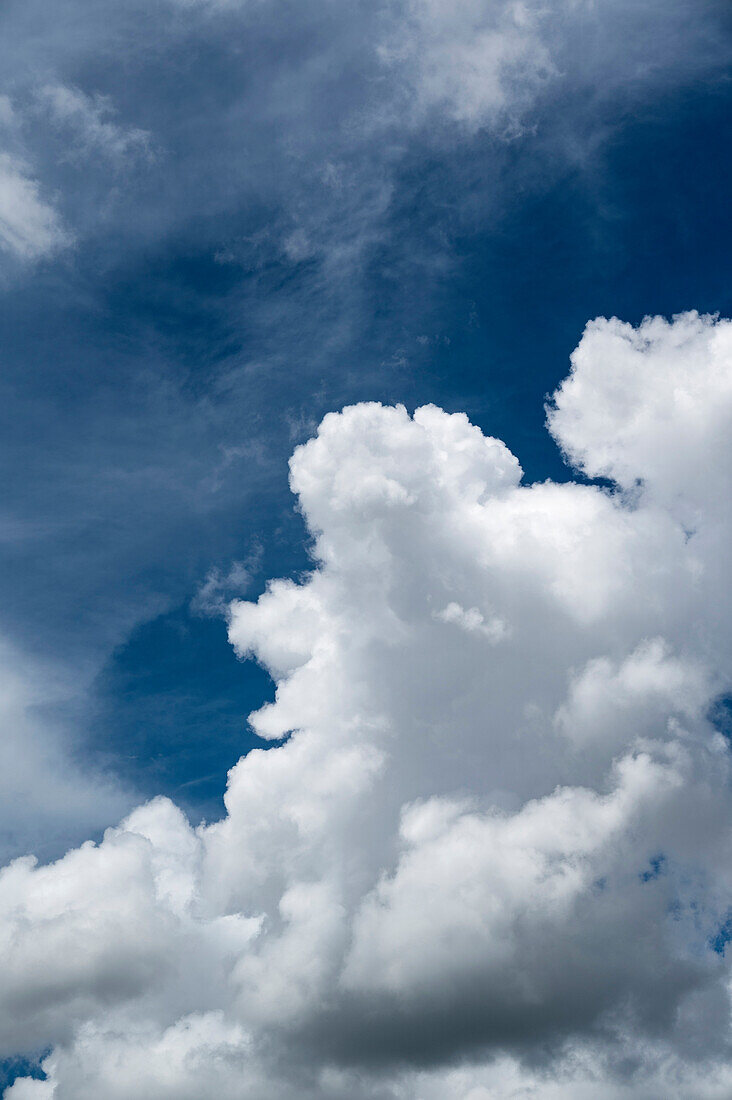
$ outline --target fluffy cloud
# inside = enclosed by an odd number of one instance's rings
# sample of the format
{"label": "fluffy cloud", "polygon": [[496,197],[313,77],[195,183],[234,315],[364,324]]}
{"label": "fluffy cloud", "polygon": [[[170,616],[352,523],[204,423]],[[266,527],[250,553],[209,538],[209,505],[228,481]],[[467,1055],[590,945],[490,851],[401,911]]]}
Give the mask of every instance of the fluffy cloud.
{"label": "fluffy cloud", "polygon": [[235,601],[229,608],[230,639],[239,655],[261,661],[277,683],[276,700],[249,717],[253,727],[272,747],[253,751],[230,771],[224,819],[196,829],[164,798],[139,808],[117,828],[48,866],[18,859],[0,875],[0,1040],[6,1053],[48,1050],[45,1081],[20,1080],[6,1092],[8,1100],[213,1098],[459,1100],[530,1096],[615,1097],[727,1096],[732,1078],[728,942],[732,909],[730,762],[727,742],[709,720],[710,708],[729,687],[730,607],[719,554],[730,538],[726,455],[732,418],[732,323],[690,314],[633,328],[608,320],[590,324],[548,414],[555,439],[579,469],[615,484],[523,484],[515,456],[459,414],[361,404],[328,416],[291,460],[291,483],[313,537],[314,569],[301,582],[273,581],[257,602]]}
{"label": "fluffy cloud", "polygon": [[671,511],[692,517],[697,513],[707,524],[715,513],[729,508],[730,450],[732,446],[726,429],[732,410],[732,375],[729,370],[730,336],[729,323],[711,324],[710,319],[691,312],[669,322],[660,317],[648,318],[636,329],[616,319],[596,321],[588,325],[583,340],[572,357],[572,373],[557,392],[548,422],[573,465],[592,477],[608,477],[626,491],[641,483],[646,500],[650,496]]}

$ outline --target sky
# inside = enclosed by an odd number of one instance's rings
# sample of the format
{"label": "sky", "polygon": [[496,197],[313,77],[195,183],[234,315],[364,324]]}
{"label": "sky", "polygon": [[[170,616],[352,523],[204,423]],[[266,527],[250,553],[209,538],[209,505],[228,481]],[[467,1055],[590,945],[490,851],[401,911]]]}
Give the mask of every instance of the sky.
{"label": "sky", "polygon": [[6,0],[0,15],[0,746],[0,1085],[7,1100],[346,1100],[502,1100],[517,1097],[729,1097],[732,1077],[727,941],[732,933],[729,568],[732,371],[729,174],[732,167],[732,11],[724,0],[311,0],[57,0]]}

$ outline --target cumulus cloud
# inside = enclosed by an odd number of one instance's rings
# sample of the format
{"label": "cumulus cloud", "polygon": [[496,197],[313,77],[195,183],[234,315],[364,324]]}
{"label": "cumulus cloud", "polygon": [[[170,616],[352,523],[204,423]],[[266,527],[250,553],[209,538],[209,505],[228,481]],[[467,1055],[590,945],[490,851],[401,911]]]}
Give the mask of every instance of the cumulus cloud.
{"label": "cumulus cloud", "polygon": [[728,941],[732,910],[732,810],[729,747],[708,716],[730,685],[730,595],[718,554],[731,535],[724,460],[732,419],[732,323],[687,313],[671,322],[648,320],[637,329],[604,319],[589,325],[548,414],[551,431],[576,466],[609,481],[524,484],[517,458],[459,414],[361,403],[329,416],[291,459],[291,485],[313,537],[314,569],[299,582],[274,580],[257,602],[235,600],[228,609],[230,639],[239,656],[258,659],[276,681],[276,699],[249,717],[253,729],[273,746],[252,751],[229,772],[224,819],[196,828],[165,798],[140,807],[115,829],[48,866],[18,859],[0,874],[0,1045],[6,1053],[47,1051],[44,1081],[20,1080],[6,1092],[7,1100],[270,1098],[274,1100],[485,1100],[489,1097],[724,1097],[732,1079]]}
{"label": "cumulus cloud", "polygon": [[591,477],[607,477],[628,492],[640,482],[645,500],[654,500],[676,515],[693,523],[695,515],[709,517],[729,508],[732,442],[725,429],[732,407],[732,377],[729,370],[729,322],[714,323],[692,311],[670,322],[659,317],[645,319],[637,329],[616,319],[600,319],[588,325],[583,340],[572,356],[572,372],[557,392],[548,420],[571,463]]}

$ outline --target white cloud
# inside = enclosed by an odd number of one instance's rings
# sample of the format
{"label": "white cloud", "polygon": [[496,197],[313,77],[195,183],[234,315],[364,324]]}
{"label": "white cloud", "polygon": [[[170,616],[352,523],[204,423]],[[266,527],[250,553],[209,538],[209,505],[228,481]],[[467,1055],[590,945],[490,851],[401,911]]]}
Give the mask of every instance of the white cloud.
{"label": "white cloud", "polygon": [[653,500],[692,524],[697,513],[709,524],[713,513],[729,509],[732,442],[726,430],[732,408],[732,374],[729,369],[732,323],[689,312],[670,322],[660,317],[648,318],[636,329],[616,319],[598,319],[588,325],[582,341],[572,357],[572,373],[557,392],[549,417],[550,426],[572,463],[592,477],[608,477],[629,491],[641,480],[645,500]]}
{"label": "white cloud", "polygon": [[291,483],[314,539],[315,569],[300,583],[276,580],[257,601],[232,603],[229,635],[238,654],[259,659],[277,682],[276,700],[250,717],[255,731],[281,745],[252,752],[230,771],[224,820],[194,830],[164,798],[138,809],[120,826],[47,868],[17,860],[0,876],[0,1042],[5,1052],[49,1049],[46,1083],[18,1082],[8,1100],[267,1098],[271,1100],[484,1100],[489,1097],[724,1097],[732,1078],[729,963],[723,947],[732,906],[730,760],[726,742],[708,721],[709,706],[730,684],[730,591],[719,555],[731,535],[724,462],[732,418],[732,324],[690,315],[633,329],[605,320],[589,326],[549,416],[556,439],[585,469],[618,479],[620,490],[578,483],[523,485],[517,459],[460,415],[363,403],[327,417],[291,460]]}
{"label": "white cloud", "polygon": [[434,617],[443,622],[454,624],[469,632],[480,634],[496,644],[505,635],[507,628],[504,620],[496,616],[490,616],[486,619],[480,609],[474,607],[467,610],[457,603],[453,601],[440,611],[434,613]]}
{"label": "white cloud", "polygon": [[605,657],[592,659],[571,682],[566,702],[559,708],[555,720],[561,730],[579,746],[595,745],[607,752],[614,752],[623,739],[630,715],[639,733],[657,728],[659,722],[692,722],[702,720],[709,699],[714,693],[703,668],[672,656],[661,638],[643,643],[619,664]]}
{"label": "white cloud", "polygon": [[33,260],[52,253],[69,244],[71,237],[54,207],[43,198],[39,184],[30,174],[27,166],[22,159],[8,153],[0,153],[0,247],[23,260]]}

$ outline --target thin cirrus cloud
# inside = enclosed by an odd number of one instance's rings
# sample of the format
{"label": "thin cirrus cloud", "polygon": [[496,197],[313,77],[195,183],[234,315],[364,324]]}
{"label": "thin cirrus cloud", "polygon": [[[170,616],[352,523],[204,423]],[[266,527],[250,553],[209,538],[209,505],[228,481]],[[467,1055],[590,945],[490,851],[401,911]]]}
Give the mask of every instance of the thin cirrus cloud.
{"label": "thin cirrus cloud", "polygon": [[[276,699],[249,717],[255,732],[276,745],[249,753],[230,772],[223,820],[194,829],[166,798],[139,807],[97,845],[86,844],[48,867],[17,859],[0,876],[0,939],[5,945],[0,1038],[8,1053],[45,1051],[45,1080],[20,1079],[5,1092],[7,1100],[272,1098],[473,1099],[491,1096],[725,1097],[732,1081],[732,1050],[728,1039],[732,813],[728,744],[709,719],[710,707],[729,689],[730,611],[720,549],[730,541],[728,454],[732,412],[732,322],[691,314],[632,326],[601,318],[589,325],[547,413],[553,437],[579,468],[615,483],[524,483],[517,458],[458,413],[361,403],[329,415],[291,458],[291,483],[314,540],[314,570],[298,582],[274,580],[256,602],[236,600],[229,607],[229,637],[237,653],[263,663],[277,684]],[[498,637],[476,628],[499,617],[507,626]]]}
{"label": "thin cirrus cloud", "polygon": [[23,159],[6,152],[0,154],[0,248],[24,262],[51,255],[72,242],[72,237],[54,206],[44,198],[38,180],[34,179]]}
{"label": "thin cirrus cloud", "polygon": [[152,155],[151,134],[139,128],[120,125],[116,120],[113,106],[106,97],[98,95],[89,96],[77,88],[57,84],[44,86],[37,94],[38,109],[47,113],[53,125],[70,135],[72,146],[77,155],[101,154],[112,161],[120,163],[140,158],[149,159]]}
{"label": "thin cirrus cloud", "polygon": [[[6,62],[15,82],[40,109],[37,126],[49,125],[70,140],[61,158],[83,161],[86,180],[76,182],[85,204],[68,214],[78,235],[109,230],[109,160],[144,167],[157,160],[157,193],[144,196],[157,216],[139,219],[139,193],[130,189],[131,208],[116,194],[115,225],[127,221],[132,234],[158,234],[199,215],[202,192],[210,209],[235,209],[245,194],[252,203],[273,203],[268,229],[274,244],[292,259],[328,257],[337,271],[383,240],[403,157],[414,140],[439,150],[481,133],[513,139],[536,128],[538,115],[559,96],[562,115],[554,151],[562,157],[592,143],[580,105],[646,92],[667,82],[682,83],[718,68],[726,50],[713,3],[668,5],[560,0],[554,3],[473,0],[458,5],[429,0],[386,6],[316,4],[283,13],[277,4],[197,1],[146,5],[135,26],[129,23],[137,8],[100,5],[94,20],[83,23],[78,3],[67,0],[68,25],[75,28],[74,38],[54,35],[58,71],[39,81],[28,77],[44,67],[50,47],[40,33]],[[216,242],[212,251],[247,258],[246,240],[265,228],[259,225]],[[125,61],[131,76],[119,81],[117,67],[98,63],[111,54]],[[208,75],[191,66],[200,49],[210,68]],[[56,170],[47,164],[42,186],[53,187]],[[165,73],[178,74],[171,87]]]}
{"label": "thin cirrus cloud", "polygon": [[0,130],[9,147],[0,152],[0,248],[20,261],[32,261],[50,257],[74,243],[75,236],[58,209],[58,196],[50,198],[41,180],[33,171],[23,150],[22,133],[31,130],[34,115],[44,115],[66,142],[65,158],[89,162],[90,158],[100,156],[116,167],[128,166],[141,159],[148,162],[154,155],[150,134],[139,128],[121,125],[114,120],[114,108],[105,96],[86,94],[79,89],[61,84],[47,84],[35,92],[35,106],[20,109],[6,96],[0,96]]}
{"label": "thin cirrus cloud", "polygon": [[130,807],[132,795],[114,777],[104,774],[100,768],[81,761],[69,727],[78,701],[79,688],[74,677],[60,670],[57,662],[35,659],[5,638],[0,638],[0,820],[0,861],[4,862],[19,851],[30,847],[44,859],[63,849],[90,829],[102,829],[109,821],[111,812],[123,813]]}
{"label": "thin cirrus cloud", "polygon": [[26,158],[18,148],[21,143],[19,136],[22,120],[10,97],[0,94],[0,250],[22,261],[28,261],[51,255],[71,243],[72,237],[56,207],[45,195],[40,182],[35,178]]}
{"label": "thin cirrus cloud", "polygon": [[521,115],[548,81],[558,74],[550,38],[550,15],[560,12],[571,18],[569,5],[556,4],[553,11],[543,4],[508,1],[490,5],[475,0],[457,6],[440,0],[419,0],[404,6],[377,49],[382,62],[406,80],[413,121],[420,122],[436,110],[452,121],[472,129],[490,124],[500,124],[509,134],[521,126]]}

